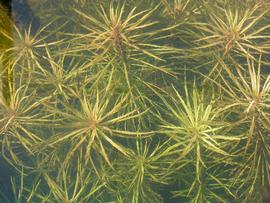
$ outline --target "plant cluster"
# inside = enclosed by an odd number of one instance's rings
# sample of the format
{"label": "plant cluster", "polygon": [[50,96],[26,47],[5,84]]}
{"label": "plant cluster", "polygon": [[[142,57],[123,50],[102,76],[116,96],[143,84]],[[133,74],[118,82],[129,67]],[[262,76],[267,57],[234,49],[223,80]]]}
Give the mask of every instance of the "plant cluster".
{"label": "plant cluster", "polygon": [[196,203],[219,202],[270,202],[270,77],[269,73],[270,31],[269,20],[270,2],[266,0],[163,0],[159,1],[145,0],[94,1],[78,0],[43,0],[41,4],[33,0],[29,1],[40,20],[40,28],[36,31],[31,25],[22,27],[12,21],[4,8],[0,7],[0,137],[1,174],[12,172],[10,181],[0,178],[0,202],[89,203],[117,202],[124,203],[192,202]]}

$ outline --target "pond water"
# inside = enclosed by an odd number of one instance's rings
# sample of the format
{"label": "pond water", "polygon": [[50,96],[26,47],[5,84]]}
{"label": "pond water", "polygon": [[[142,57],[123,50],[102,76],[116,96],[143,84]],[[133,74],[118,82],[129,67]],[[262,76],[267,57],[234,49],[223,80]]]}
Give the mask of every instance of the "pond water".
{"label": "pond water", "polygon": [[0,0],[0,203],[148,203],[179,203],[192,202],[196,203],[229,202],[270,202],[270,79],[269,70],[270,2],[266,0]]}

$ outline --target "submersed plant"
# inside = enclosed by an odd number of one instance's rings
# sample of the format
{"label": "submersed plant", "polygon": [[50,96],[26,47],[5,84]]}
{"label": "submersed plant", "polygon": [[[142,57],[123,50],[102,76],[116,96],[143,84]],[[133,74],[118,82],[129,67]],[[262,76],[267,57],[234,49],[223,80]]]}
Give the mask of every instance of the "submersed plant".
{"label": "submersed plant", "polygon": [[[236,167],[232,169],[232,174],[234,178],[232,181],[233,185],[236,189],[236,193],[239,199],[241,199],[244,201],[254,201],[263,202],[269,198],[270,184],[270,147],[269,148],[270,142],[268,131],[262,130],[257,128],[253,133],[252,138],[248,138],[248,143],[243,143],[236,150],[237,157],[236,159],[238,162],[233,166]],[[249,137],[248,132],[245,137]]]}
{"label": "submersed plant", "polygon": [[22,149],[27,151],[28,153],[32,154],[32,146],[36,144],[42,140],[41,135],[36,134],[38,128],[43,125],[47,121],[42,113],[42,102],[48,99],[46,95],[42,98],[37,98],[35,90],[31,85],[31,75],[35,65],[39,62],[37,49],[41,47],[45,47],[45,43],[44,41],[48,36],[38,39],[37,39],[40,34],[45,28],[43,28],[33,36],[31,32],[31,24],[27,30],[20,29],[10,21],[10,30],[6,30],[4,37],[6,38],[0,38],[8,41],[9,46],[3,48],[0,53],[1,65],[4,65],[4,70],[1,69],[2,82],[7,84],[3,86],[2,93],[0,96],[0,128],[2,153],[8,160],[12,160],[19,164],[20,161],[19,154],[22,154]]}
{"label": "submersed plant", "polygon": [[236,150],[237,158],[241,159],[233,171],[235,171],[235,183],[238,188],[237,190],[241,197],[245,196],[247,198],[258,198],[257,193],[261,194],[261,191],[269,189],[270,183],[270,176],[269,161],[270,153],[268,132],[270,124],[269,113],[270,103],[270,76],[261,75],[264,70],[260,58],[257,64],[252,60],[247,59],[247,65],[242,65],[235,63],[233,69],[228,65],[222,63],[222,68],[225,73],[221,74],[220,76],[222,80],[219,86],[221,86],[224,92],[225,109],[232,115],[230,118],[235,124],[233,130],[237,133],[242,134],[246,137],[245,141],[238,144]]}
{"label": "submersed plant", "polygon": [[54,33],[54,32],[49,33],[51,34],[45,34],[46,30],[53,22],[51,22],[41,28],[35,33],[32,32],[32,28],[30,24],[28,28],[26,28],[21,30],[20,28],[15,25],[13,27],[13,31],[9,37],[9,38],[12,42],[13,46],[12,46],[5,50],[6,53],[9,53],[10,59],[9,58],[11,65],[12,63],[12,70],[16,65],[19,66],[29,66],[29,64],[32,64],[32,66],[39,62],[40,57],[41,57],[44,52],[44,48],[47,46],[55,45],[59,45],[63,40],[48,42],[46,40],[51,37]]}
{"label": "submersed plant", "polygon": [[60,167],[60,170],[50,171],[44,171],[41,176],[37,176],[34,178],[29,178],[33,175],[27,171],[29,174],[25,173],[22,171],[19,184],[15,179],[12,179],[13,192],[15,196],[15,203],[30,202],[54,203],[57,202],[82,203],[86,203],[90,202],[95,199],[95,195],[102,194],[101,188],[105,186],[97,178],[91,169],[89,169],[83,165],[83,161],[79,158],[78,158],[77,162],[72,163],[75,165],[69,165],[64,168]]}
{"label": "submersed plant", "polygon": [[194,18],[194,14],[195,16],[199,11],[199,10],[196,4],[193,0],[176,0],[172,1],[166,0],[161,0],[161,1],[164,6],[164,10],[163,12],[165,16],[167,16],[172,19],[174,23],[190,23],[191,18]]}
{"label": "submersed plant", "polygon": [[[79,60],[77,58],[68,56],[66,53],[62,53],[56,56],[54,54],[55,51],[52,51],[47,45],[45,49],[46,55],[42,56],[44,60],[40,63],[36,63],[37,70],[33,72],[33,79],[32,84],[37,85],[36,89],[39,95],[39,96],[50,95],[52,99],[56,99],[56,101],[59,96],[63,96],[67,101],[72,96],[76,95],[77,86],[79,86],[85,82],[85,75],[84,64]],[[91,78],[95,76],[92,74],[93,75]]]}
{"label": "submersed plant", "polygon": [[[269,113],[270,77],[267,69],[263,69],[269,59],[269,2],[264,0],[127,0],[100,0],[96,1],[76,0],[46,0],[39,3],[35,0],[31,0],[36,16],[40,16],[42,26],[37,30],[32,25],[24,27],[3,23],[4,16],[0,12],[0,57],[1,63],[0,76],[3,84],[0,99],[0,130],[1,158],[5,157],[18,170],[18,164],[24,168],[22,176],[12,175],[12,185],[16,197],[9,202],[65,202],[84,203],[97,202],[141,203],[172,202],[171,197],[177,202],[264,202],[269,202],[270,164]],[[8,202],[9,196],[2,193],[13,190],[2,186],[7,178],[0,176],[0,201]],[[197,79],[193,72],[205,77]],[[0,163],[0,172],[8,176],[2,168]],[[187,82],[196,79],[193,86]]]}
{"label": "submersed plant", "polygon": [[44,174],[44,178],[48,186],[49,190],[49,194],[39,199],[46,199],[46,202],[64,202],[81,203],[85,202],[86,203],[93,200],[95,193],[99,193],[104,185],[96,178],[94,172],[90,170],[86,170],[86,169],[81,162],[82,160],[78,159],[77,166],[66,166],[64,169],[60,170],[56,177],[49,174]]}
{"label": "submersed plant", "polygon": [[[208,14],[205,17],[206,22],[202,22],[194,23],[194,27],[198,29],[199,35],[196,41],[196,46],[198,47],[194,49],[210,50],[206,54],[211,54],[212,50],[218,51],[222,56],[229,55],[233,57],[238,55],[247,56],[254,59],[254,54],[265,53],[269,53],[269,44],[265,40],[269,39],[267,31],[270,27],[268,24],[264,24],[263,21],[264,16],[269,12],[269,9],[260,10],[262,4],[256,4],[252,7],[244,9],[239,7],[233,8],[233,4],[228,8],[219,7],[211,8],[206,7],[206,13],[208,10]],[[198,34],[193,31],[194,36]]]}
{"label": "submersed plant", "polygon": [[117,170],[116,175],[120,181],[119,187],[120,193],[125,203],[126,202],[138,203],[141,202],[154,202],[152,203],[162,202],[162,197],[158,193],[163,184],[167,185],[170,179],[168,175],[169,173],[167,168],[171,162],[169,155],[166,150],[168,146],[168,141],[162,142],[152,143],[150,140],[137,137],[134,151],[132,151],[130,156],[115,160],[115,170]]}
{"label": "submersed plant", "polygon": [[[222,163],[224,159],[231,157],[231,155],[225,151],[228,142],[239,141],[239,137],[225,135],[227,125],[222,119],[222,115],[219,109],[215,107],[214,96],[206,92],[204,89],[200,91],[193,85],[191,92],[185,85],[185,97],[180,95],[174,88],[174,90],[170,100],[163,97],[165,112],[166,113],[164,118],[160,118],[162,122],[161,126],[162,132],[174,142],[169,148],[171,154],[177,154],[178,156],[170,167],[181,171],[178,173],[188,173],[186,177],[181,181],[189,183],[187,187],[182,189],[176,193],[187,197],[192,202],[220,201],[221,198],[217,192],[224,189],[228,190],[224,185],[223,180],[214,175],[208,168],[218,163]],[[207,185],[208,181],[205,177],[211,178],[210,185]],[[193,174],[192,178],[185,180],[189,174]]]}
{"label": "submersed plant", "polygon": [[[169,28],[156,29],[154,25],[159,23],[155,20],[151,20],[151,17],[157,8],[151,9],[146,9],[142,11],[137,11],[136,7],[128,10],[127,3],[122,4],[113,2],[107,7],[100,6],[95,12],[97,16],[93,16],[80,10],[74,10],[82,19],[81,26],[88,32],[81,34],[75,34],[74,36],[76,40],[80,40],[76,43],[75,50],[78,51],[89,50],[101,56],[105,54],[112,53],[117,56],[125,63],[129,63],[134,59],[136,64],[141,61],[135,59],[145,60],[145,56],[158,60],[162,60],[159,55],[165,54],[169,49],[168,47],[159,45],[154,42],[160,38],[159,33],[168,30]],[[161,37],[166,39],[166,35]]]}
{"label": "submersed plant", "polygon": [[11,93],[12,80],[12,71],[9,63],[9,59],[7,58],[11,57],[7,54],[5,54],[5,50],[11,48],[12,44],[10,37],[12,34],[12,21],[8,13],[8,11],[4,6],[0,5],[0,96],[7,102],[9,102],[9,98]]}
{"label": "submersed plant", "polygon": [[174,49],[155,42],[167,38],[166,31],[171,28],[157,28],[158,20],[152,20],[152,15],[158,9],[158,5],[153,9],[145,9],[141,11],[135,7],[131,10],[126,2],[113,2],[99,6],[93,5],[96,10],[92,12],[97,15],[92,15],[81,9],[74,9],[82,21],[80,24],[83,29],[83,33],[76,34],[71,33],[73,46],[69,52],[82,53],[89,56],[89,65],[85,66],[90,69],[99,62],[104,65],[99,67],[103,69],[108,68],[105,78],[109,78],[119,91],[120,88],[120,94],[124,92],[130,95],[131,111],[139,106],[135,101],[141,100],[145,101],[137,102],[146,107],[145,103],[146,98],[144,92],[145,88],[144,83],[152,81],[163,74],[174,75],[171,70],[164,65],[159,63],[166,61],[161,57]]}
{"label": "submersed plant", "polygon": [[256,127],[256,123],[258,123],[264,128],[269,129],[269,114],[268,110],[269,106],[270,79],[270,76],[263,76],[261,72],[261,60],[260,58],[257,67],[253,60],[247,59],[247,65],[243,65],[236,63],[233,64],[233,70],[230,65],[222,64],[222,68],[225,73],[221,74],[220,77],[222,80],[219,85],[225,93],[224,100],[226,105],[225,108],[230,109],[231,112],[236,112],[240,117],[240,123],[247,123],[250,127],[250,136]]}
{"label": "submersed plant", "polygon": [[42,102],[48,98],[45,97],[39,100],[35,97],[33,92],[29,91],[29,87],[28,84],[25,84],[20,87],[13,86],[13,93],[10,97],[10,102],[8,103],[2,98],[0,98],[0,130],[2,154],[8,159],[10,159],[18,163],[19,162],[18,153],[21,153],[19,149],[15,149],[19,146],[23,149],[27,151],[28,153],[32,153],[32,147],[43,139],[38,135],[34,132],[39,126],[44,124],[47,121],[44,117],[42,113]]}
{"label": "submersed plant", "polygon": [[13,82],[17,83],[17,80],[30,79],[26,77],[31,77],[32,72],[36,65],[39,65],[41,56],[45,46],[58,45],[62,40],[51,42],[46,42],[47,39],[52,36],[53,32],[50,34],[44,34],[45,30],[54,22],[51,22],[39,30],[35,33],[33,33],[32,25],[30,23],[29,27],[24,28],[20,28],[11,21],[13,20],[4,19],[2,23],[2,18],[0,23],[8,24],[4,30],[0,28],[1,36],[0,34],[1,41],[4,40],[0,47],[1,51],[0,56],[0,65],[1,67],[0,72],[2,87],[1,93],[8,104],[13,93]]}
{"label": "submersed plant", "polygon": [[203,169],[201,175],[201,180],[190,183],[190,179],[194,179],[194,173],[191,172],[193,167],[192,165],[185,167],[181,170],[176,173],[175,178],[178,182],[178,188],[182,189],[177,191],[172,191],[173,197],[180,197],[183,202],[191,202],[195,203],[200,202],[219,202],[226,203],[230,201],[236,197],[230,189],[230,182],[228,179],[223,177],[229,177],[229,170],[224,165],[220,163],[220,160],[217,160],[217,163],[213,162],[210,164],[208,164],[208,167]]}
{"label": "submersed plant", "polygon": [[96,155],[101,155],[109,165],[110,163],[109,156],[106,151],[107,143],[114,149],[127,156],[129,155],[129,150],[116,141],[114,137],[133,137],[138,134],[145,135],[149,135],[149,132],[134,132],[126,130],[121,124],[132,118],[140,116],[136,111],[125,113],[120,113],[126,105],[125,103],[127,96],[119,96],[115,98],[108,93],[98,90],[94,90],[88,94],[85,90],[74,103],[68,103],[64,101],[61,101],[62,109],[52,107],[51,111],[57,115],[57,121],[59,118],[63,121],[59,124],[64,127],[62,132],[51,137],[48,142],[50,146],[54,146],[58,143],[62,143],[69,148],[66,154],[65,163],[67,164],[72,156],[78,151],[82,149],[85,151],[84,156],[86,162],[91,161],[93,157],[92,152],[94,151]]}

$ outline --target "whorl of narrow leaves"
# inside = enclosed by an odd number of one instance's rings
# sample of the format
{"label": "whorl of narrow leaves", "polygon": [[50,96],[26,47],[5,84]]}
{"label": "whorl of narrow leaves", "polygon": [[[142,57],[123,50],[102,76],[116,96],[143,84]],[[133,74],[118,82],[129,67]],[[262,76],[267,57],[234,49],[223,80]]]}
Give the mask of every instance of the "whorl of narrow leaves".
{"label": "whorl of narrow leaves", "polygon": [[[270,202],[270,79],[269,70],[270,2],[266,0],[113,0],[48,0],[40,1],[28,0],[41,22],[40,28],[34,32],[32,24],[26,27],[14,25],[6,10],[0,6],[0,159],[15,171],[7,188],[1,187],[8,184],[0,179],[0,202],[97,203],[112,202],[127,203],[192,202],[196,203],[215,202]],[[4,178],[7,171],[0,171]]]}

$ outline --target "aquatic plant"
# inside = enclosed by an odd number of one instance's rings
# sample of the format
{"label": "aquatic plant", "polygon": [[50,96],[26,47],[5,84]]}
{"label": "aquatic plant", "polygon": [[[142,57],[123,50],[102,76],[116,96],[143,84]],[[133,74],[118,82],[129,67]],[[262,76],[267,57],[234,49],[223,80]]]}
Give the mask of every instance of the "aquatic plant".
{"label": "aquatic plant", "polygon": [[193,17],[194,20],[194,15],[198,14],[199,11],[198,6],[194,1],[190,0],[175,0],[173,1],[163,0],[161,1],[164,6],[164,16],[167,16],[172,19],[174,23],[182,23],[180,24],[186,23],[190,23],[190,22]]}
{"label": "aquatic plant", "polygon": [[71,203],[118,202],[146,203],[169,202],[270,202],[270,143],[269,132],[270,126],[269,111],[270,79],[268,67],[269,61],[269,2],[264,0],[164,0],[160,1],[146,0],[93,1],[77,0],[51,0],[37,1],[29,0],[32,10],[29,14],[39,19],[39,28],[32,22],[19,24],[0,5],[0,133],[1,157],[0,172],[7,175],[6,168],[13,169],[10,182],[0,176],[0,202],[67,202]]}
{"label": "aquatic plant", "polygon": [[30,177],[31,174],[28,174],[23,170],[20,175],[20,182],[16,184],[14,179],[11,180],[13,188],[13,192],[15,196],[14,200],[16,203],[25,202],[58,202],[91,202],[93,196],[100,192],[100,191],[104,185],[99,180],[94,178],[94,172],[85,168],[81,162],[80,158],[79,158],[75,167],[70,165],[63,168],[56,174],[54,172],[50,173],[51,172],[44,173],[40,176],[36,176],[36,178],[31,180]]}
{"label": "aquatic plant", "polygon": [[245,66],[235,63],[233,65],[236,70],[232,70],[229,65],[222,63],[222,68],[225,73],[220,75],[222,88],[226,93],[227,97],[223,100],[227,103],[226,108],[231,108],[232,113],[238,110],[238,114],[246,120],[251,123],[251,134],[255,127],[255,121],[261,124],[267,129],[269,125],[268,113],[267,109],[269,105],[269,82],[270,78],[261,74],[262,68],[261,59],[259,59],[258,65],[252,60],[247,59],[247,63]]}
{"label": "aquatic plant", "polygon": [[12,77],[12,73],[8,60],[9,56],[5,54],[3,54],[7,48],[8,50],[12,45],[10,38],[10,36],[12,29],[12,21],[9,16],[7,8],[6,8],[2,5],[0,5],[0,19],[1,17],[0,26],[0,49],[1,53],[0,58],[0,74],[1,78],[0,91],[1,91],[0,96],[8,102],[11,89]]}
{"label": "aquatic plant", "polygon": [[[170,183],[169,172],[167,168],[171,162],[170,154],[165,151],[168,146],[168,140],[163,143],[153,143],[149,140],[138,137],[136,140],[135,150],[133,151],[131,155],[121,160],[115,159],[115,168],[117,171],[117,177],[120,181],[119,187],[120,193],[124,202],[130,202],[134,203],[141,202],[161,202],[162,200],[161,196],[158,194],[158,190],[164,185]],[[127,167],[130,170],[126,171]],[[151,147],[152,144],[155,147]]]}
{"label": "aquatic plant", "polygon": [[268,38],[267,34],[267,29],[269,29],[269,25],[263,23],[263,18],[269,11],[268,9],[260,10],[261,4],[258,3],[251,7],[243,10],[241,7],[233,7],[233,3],[228,7],[215,7],[215,11],[211,8],[206,7],[205,11],[208,12],[205,22],[194,23],[194,27],[198,29],[198,34],[202,36],[195,41],[199,43],[197,49],[206,50],[214,50],[219,52],[221,56],[226,56],[228,53],[232,56],[242,55],[243,56],[247,56],[254,59],[254,55],[260,53],[268,53],[269,49],[269,45],[263,41]]}
{"label": "aquatic plant", "polygon": [[129,111],[137,110],[142,112],[149,108],[149,101],[147,101],[147,84],[162,80],[163,75],[174,76],[173,71],[164,64],[165,60],[163,56],[174,51],[172,47],[165,45],[159,44],[160,39],[166,39],[167,31],[171,28],[166,26],[162,29],[157,29],[159,22],[156,20],[152,20],[152,15],[159,8],[139,10],[136,8],[130,8],[126,2],[122,4],[113,1],[109,4],[89,4],[86,8],[92,10],[95,16],[92,16],[87,10],[82,8],[73,10],[77,14],[75,19],[79,19],[82,29],[78,29],[79,33],[73,33],[69,34],[73,43],[67,52],[71,54],[84,54],[89,63],[85,65],[85,70],[91,71],[95,67],[105,70],[99,72],[104,75],[99,77],[108,78],[111,88],[120,94],[124,93],[129,95],[128,102],[130,102]]}
{"label": "aquatic plant", "polygon": [[[96,156],[99,154],[105,159],[108,164],[110,164],[109,158],[104,142],[108,143],[115,149],[127,156],[129,155],[129,150],[113,139],[113,137],[133,137],[136,135],[148,135],[151,133],[147,132],[129,131],[123,128],[116,127],[122,123],[132,118],[141,116],[135,111],[119,114],[124,107],[125,109],[125,103],[127,96],[120,96],[113,99],[109,94],[95,90],[88,94],[86,89],[74,104],[61,101],[62,109],[58,104],[57,108],[53,107],[50,111],[58,116],[56,119],[61,121],[60,126],[70,126],[67,128],[63,129],[63,131],[51,137],[48,141],[48,145],[55,145],[62,142],[66,145],[68,141],[72,146],[66,153],[66,158],[64,163],[68,163],[71,156],[78,150],[85,149],[85,162],[91,161],[93,155],[91,155],[93,149]],[[79,106],[75,104],[79,101]]]}
{"label": "aquatic plant", "polygon": [[126,11],[127,7],[125,4],[120,4],[116,5],[111,2],[109,8],[105,8],[101,5],[96,12],[98,16],[94,17],[79,10],[75,9],[75,11],[82,19],[81,25],[88,33],[76,34],[75,36],[80,42],[81,45],[75,50],[95,50],[101,55],[105,54],[112,50],[123,60],[127,60],[134,59],[141,53],[161,61],[159,55],[165,52],[164,47],[149,42],[156,40],[155,36],[163,30],[153,30],[153,26],[159,22],[155,21],[150,21],[150,17],[157,8],[137,12],[135,7],[131,11]]}
{"label": "aquatic plant", "polygon": [[265,188],[269,187],[270,182],[269,175],[269,140],[267,134],[269,127],[269,117],[268,113],[269,103],[269,82],[270,78],[269,75],[265,77],[261,73],[263,66],[261,62],[261,58],[259,58],[257,64],[252,60],[247,59],[247,63],[245,66],[238,64],[234,64],[235,72],[228,65],[222,64],[222,68],[226,73],[219,75],[222,79],[221,84],[225,91],[224,96],[225,108],[231,113],[236,115],[233,120],[237,128],[234,130],[242,129],[237,133],[242,133],[245,137],[245,142],[238,145],[236,151],[237,155],[237,159],[241,157],[242,162],[240,162],[235,168],[236,172],[235,183],[240,187],[236,190],[243,196],[244,194],[246,199],[251,198],[257,199],[258,197],[256,193]]}
{"label": "aquatic plant", "polygon": [[33,92],[29,91],[29,87],[27,83],[19,87],[15,87],[12,92],[14,93],[10,97],[10,101],[8,104],[4,99],[0,98],[0,113],[1,117],[0,122],[0,129],[1,141],[2,155],[18,163],[19,159],[17,154],[22,152],[13,152],[18,150],[16,146],[20,146],[29,153],[32,153],[32,147],[43,139],[40,136],[36,134],[36,128],[40,125],[44,125],[47,120],[42,114],[42,102],[48,98],[45,97],[40,100],[36,100]]}
{"label": "aquatic plant", "polygon": [[[172,149],[170,153],[179,154],[170,167],[174,167],[179,170],[188,177],[191,175],[186,181],[184,176],[183,180],[179,180],[188,183],[188,188],[182,190],[175,193],[177,195],[191,197],[191,202],[219,201],[222,199],[216,191],[223,189],[229,190],[221,178],[220,180],[217,175],[219,167],[215,165],[222,164],[224,157],[229,158],[232,156],[226,151],[227,142],[239,141],[240,137],[225,135],[227,124],[222,118],[222,113],[219,108],[215,108],[215,97],[204,90],[198,90],[194,84],[193,89],[189,90],[185,85],[185,98],[182,96],[174,89],[174,95],[169,100],[162,97],[162,99],[165,103],[166,119],[161,118],[162,122],[161,126],[166,136],[173,140],[173,144],[168,148]],[[211,173],[209,168],[215,166],[215,171]],[[225,202],[225,198],[221,201]]]}

